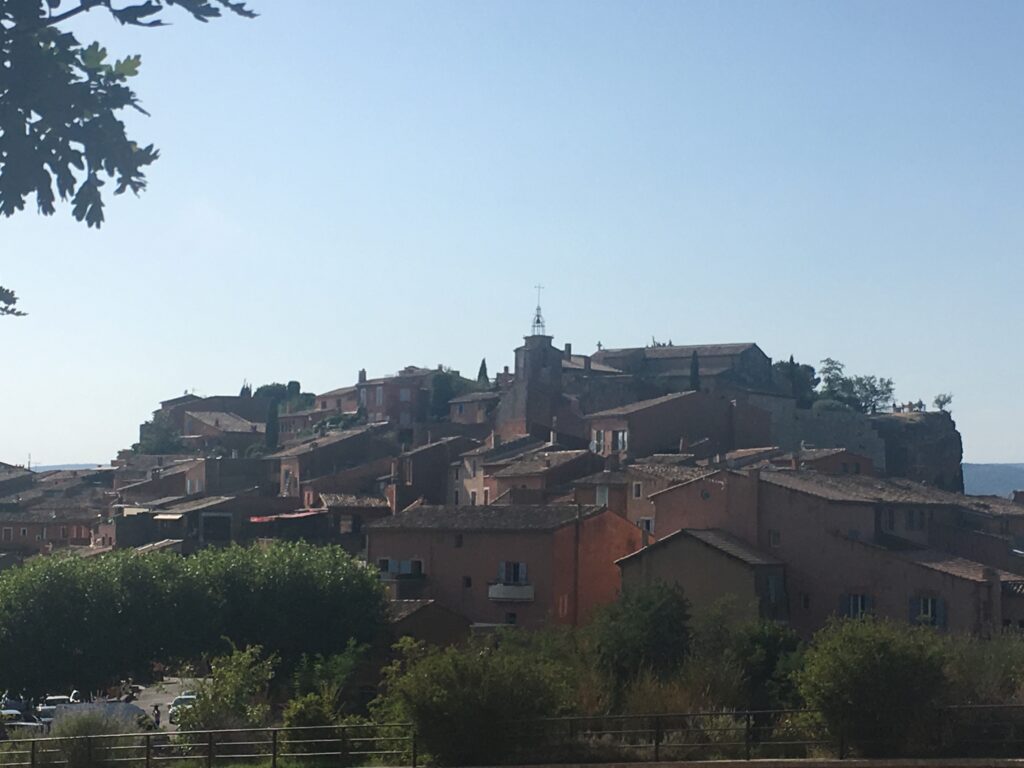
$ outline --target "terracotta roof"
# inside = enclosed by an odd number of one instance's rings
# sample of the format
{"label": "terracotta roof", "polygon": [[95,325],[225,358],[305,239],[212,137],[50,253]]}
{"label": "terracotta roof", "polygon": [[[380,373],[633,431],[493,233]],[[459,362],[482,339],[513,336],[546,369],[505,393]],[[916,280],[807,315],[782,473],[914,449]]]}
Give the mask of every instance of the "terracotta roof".
{"label": "terracotta roof", "polygon": [[374,522],[368,525],[372,529],[476,531],[545,531],[554,530],[572,522],[580,515],[588,517],[602,512],[606,508],[588,505],[491,505],[470,507],[421,506]]}
{"label": "terracotta roof", "polygon": [[318,398],[333,397],[351,394],[358,390],[355,385],[335,389],[316,396]]}
{"label": "terracotta roof", "polygon": [[630,404],[585,415],[587,419],[623,416],[630,415],[637,412],[669,402],[687,397],[696,393],[691,391],[671,394],[656,398],[640,401]]}
{"label": "terracotta roof", "polygon": [[394,599],[389,601],[388,606],[388,617],[390,622],[396,623],[405,619],[421,609],[426,607],[434,603],[433,599],[422,599]]}
{"label": "terracotta roof", "polygon": [[726,453],[725,457],[727,461],[734,460],[739,460],[756,456],[766,455],[764,456],[773,455],[781,450],[778,446],[765,446],[761,447],[757,447],[733,450]]}
{"label": "terracotta roof", "polygon": [[285,458],[303,455],[343,441],[354,437],[368,431],[371,427],[362,427],[357,429],[345,430],[338,432],[328,433],[322,437],[318,437],[290,447],[272,454],[268,458]]}
{"label": "terracotta roof", "polygon": [[507,442],[501,443],[497,446],[492,448],[485,444],[479,447],[463,453],[462,457],[475,457],[486,461],[512,458],[544,448],[547,443],[531,436],[523,436]]}
{"label": "terracotta roof", "polygon": [[907,480],[895,478],[875,478],[862,475],[827,475],[810,470],[778,471],[764,470],[760,475],[762,481],[775,485],[833,501],[868,504],[882,503],[903,504],[929,504],[956,505],[964,502],[967,498]]}
{"label": "terracotta roof", "polygon": [[443,437],[434,441],[405,452],[400,455],[402,456],[412,456],[444,444],[449,444],[463,439],[463,437],[458,435],[451,436]]}
{"label": "terracotta roof", "polygon": [[587,454],[588,450],[574,450],[572,451],[541,451],[530,454],[513,462],[494,473],[494,477],[515,477],[525,475],[541,474]]}
{"label": "terracotta roof", "polygon": [[681,529],[639,550],[616,561],[618,563],[642,556],[651,549],[663,546],[672,541],[685,537],[692,538],[729,556],[752,566],[773,565],[784,565],[783,561],[764,553],[731,534],[719,529]]}
{"label": "terracotta roof", "polygon": [[645,461],[631,465],[631,468],[643,473],[678,483],[688,482],[714,473],[717,470],[704,467],[698,467]]}
{"label": "terracotta roof", "polygon": [[381,497],[345,494],[325,493],[321,493],[320,497],[326,507],[332,508],[343,507],[358,507],[365,508],[369,507],[378,508],[388,508],[389,504],[387,500]]}
{"label": "terracotta roof", "polygon": [[450,399],[449,404],[489,401],[500,399],[501,395],[499,393],[490,391],[485,391],[481,392],[472,392]]}
{"label": "terracotta roof", "polygon": [[206,412],[197,412],[187,411],[186,415],[208,426],[230,433],[265,433],[265,423],[252,422],[236,414],[220,411]]}
{"label": "terracotta roof", "polygon": [[929,569],[939,571],[958,578],[978,582],[986,581],[986,573],[997,577],[1004,582],[1024,582],[1024,576],[992,568],[983,564],[935,550],[926,549],[902,551],[895,553],[897,557]]}
{"label": "terracotta roof", "polygon": [[605,470],[573,481],[573,485],[626,485],[630,482],[632,478],[629,472],[625,470]]}

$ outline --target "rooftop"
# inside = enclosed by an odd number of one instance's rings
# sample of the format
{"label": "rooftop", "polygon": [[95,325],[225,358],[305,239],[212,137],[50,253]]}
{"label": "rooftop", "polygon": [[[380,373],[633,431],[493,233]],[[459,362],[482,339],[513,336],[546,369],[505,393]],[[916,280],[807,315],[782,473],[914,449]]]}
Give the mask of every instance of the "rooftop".
{"label": "rooftop", "polygon": [[571,451],[541,451],[532,453],[510,463],[494,473],[494,477],[515,477],[519,476],[541,474],[588,454],[588,450],[573,450]]}
{"label": "rooftop", "polygon": [[662,547],[673,541],[686,537],[695,539],[708,546],[713,548],[730,557],[734,558],[752,566],[775,565],[782,565],[783,562],[752,547],[733,535],[719,529],[681,529],[639,550],[616,561],[620,563],[636,558],[655,548]]}
{"label": "rooftop", "polygon": [[312,452],[357,436],[368,431],[370,427],[361,427],[359,428],[330,433],[325,435],[287,448],[272,454],[268,458],[287,458],[304,455]]}
{"label": "rooftop", "polygon": [[32,475],[33,472],[24,467],[16,466],[0,462],[0,481],[7,480]]}
{"label": "rooftop", "polygon": [[651,358],[659,358],[692,357],[693,352],[697,352],[698,357],[705,356],[709,357],[718,356],[737,355],[750,349],[758,348],[756,343],[727,343],[723,344],[689,345],[668,345],[664,346],[604,349],[601,353],[609,355],[626,354],[638,351],[642,351],[645,356]]}
{"label": "rooftop", "polygon": [[265,433],[265,424],[250,421],[235,414],[221,411],[187,411],[186,415],[208,426],[230,433]]}
{"label": "rooftop", "polygon": [[379,497],[347,494],[321,493],[320,497],[323,503],[327,507],[358,507],[389,508],[389,503],[385,498]]}
{"label": "rooftop", "polygon": [[472,392],[459,396],[453,398],[449,400],[449,404],[454,404],[476,402],[485,402],[500,399],[501,394],[491,391],[483,391],[479,392]]}
{"label": "rooftop", "polygon": [[318,398],[335,397],[339,397],[352,394],[358,389],[354,385],[335,389],[316,396]]}
{"label": "rooftop", "polygon": [[696,393],[691,391],[671,394],[656,398],[640,401],[630,404],[585,415],[587,419],[591,419],[609,417],[626,416],[643,410],[687,397]]}
{"label": "rooftop", "polygon": [[427,530],[476,532],[547,531],[554,530],[572,522],[579,517],[589,517],[603,511],[604,507],[584,505],[490,505],[486,506],[421,506],[374,522],[369,525],[369,529]]}

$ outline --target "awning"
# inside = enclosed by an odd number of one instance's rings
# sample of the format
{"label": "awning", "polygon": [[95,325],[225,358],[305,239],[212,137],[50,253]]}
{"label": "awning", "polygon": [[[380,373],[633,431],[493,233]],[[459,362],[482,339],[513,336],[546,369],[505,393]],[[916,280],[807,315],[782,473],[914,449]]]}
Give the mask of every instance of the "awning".
{"label": "awning", "polygon": [[179,521],[183,517],[183,513],[160,513],[156,515],[155,514],[154,519],[158,521]]}
{"label": "awning", "polygon": [[320,515],[325,514],[325,510],[305,510],[300,512],[288,513],[282,513],[277,515],[259,516],[253,516],[249,518],[249,522],[254,523],[266,523],[278,520],[287,520],[307,518]]}

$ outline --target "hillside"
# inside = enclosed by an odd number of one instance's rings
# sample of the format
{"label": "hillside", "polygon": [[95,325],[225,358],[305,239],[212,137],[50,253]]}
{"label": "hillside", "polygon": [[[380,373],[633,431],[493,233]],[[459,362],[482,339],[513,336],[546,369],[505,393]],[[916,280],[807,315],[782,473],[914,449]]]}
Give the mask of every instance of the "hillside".
{"label": "hillside", "polygon": [[1013,490],[1024,489],[1024,464],[976,464],[964,463],[963,468],[965,492],[971,495],[991,495],[1008,496]]}

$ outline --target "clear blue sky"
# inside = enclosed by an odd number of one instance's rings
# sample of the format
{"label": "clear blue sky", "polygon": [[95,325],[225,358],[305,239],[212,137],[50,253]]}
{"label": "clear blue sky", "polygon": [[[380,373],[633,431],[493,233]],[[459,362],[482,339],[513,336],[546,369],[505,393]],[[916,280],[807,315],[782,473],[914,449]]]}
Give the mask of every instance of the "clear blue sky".
{"label": "clear blue sky", "polygon": [[379,376],[408,364],[453,366],[473,375],[482,356],[498,371],[529,328],[536,282],[543,282],[548,332],[580,351],[670,339],[677,343],[756,341],[773,358],[840,358],[851,372],[892,376],[900,399],[925,399],[950,390],[968,461],[1023,461],[1024,404],[1017,395],[1024,368],[1019,339],[1024,248],[1024,4],[1017,2],[541,2],[251,0],[261,18],[198,24],[175,12],[173,27],[125,30],[97,13],[75,27],[83,38],[102,40],[113,54],[142,53],[143,67],[134,84],[152,118],[130,118],[134,134],[162,149],[143,196],[112,200],[103,231],[87,231],[63,210],[50,219],[29,212],[0,222],[0,283],[16,288],[29,318],[1,320],[0,461],[48,463],[109,460],[159,401],[193,388],[201,395],[236,391],[242,383],[298,378],[309,391],[351,384],[360,366]]}

